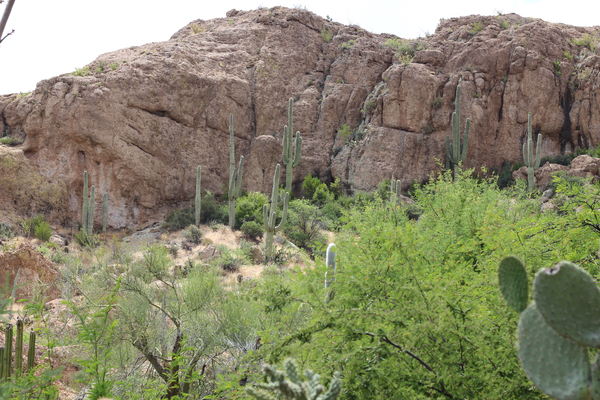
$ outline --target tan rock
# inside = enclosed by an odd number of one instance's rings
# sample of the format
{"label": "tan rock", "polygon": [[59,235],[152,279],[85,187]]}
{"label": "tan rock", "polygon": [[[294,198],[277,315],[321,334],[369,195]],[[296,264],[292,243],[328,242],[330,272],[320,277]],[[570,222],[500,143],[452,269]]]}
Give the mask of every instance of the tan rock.
{"label": "tan rock", "polygon": [[221,253],[217,248],[217,247],[213,245],[209,245],[203,250],[199,253],[199,256],[201,260],[206,262],[211,260],[214,258],[219,257]]}
{"label": "tan rock", "polygon": [[60,273],[53,263],[47,259],[38,251],[28,245],[22,245],[17,250],[6,252],[0,255],[0,287],[6,287],[15,292],[15,300],[28,299],[33,299],[35,294],[42,290],[47,301],[51,301],[60,297],[60,290],[59,283]]}

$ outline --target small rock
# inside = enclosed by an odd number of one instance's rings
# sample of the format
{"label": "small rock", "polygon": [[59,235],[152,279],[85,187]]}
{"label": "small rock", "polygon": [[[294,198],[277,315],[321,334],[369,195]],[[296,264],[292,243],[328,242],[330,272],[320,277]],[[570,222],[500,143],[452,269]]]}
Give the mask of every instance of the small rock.
{"label": "small rock", "polygon": [[541,205],[540,210],[542,213],[551,212],[556,212],[558,209],[559,208],[550,201],[547,201]]}
{"label": "small rock", "polygon": [[217,247],[213,245],[209,245],[203,250],[199,253],[199,256],[202,261],[209,261],[216,257],[220,256],[221,252],[217,249]]}
{"label": "small rock", "polygon": [[53,234],[49,239],[49,241],[54,243],[61,247],[65,247],[68,245],[68,241],[63,237],[59,235],[55,234]]}

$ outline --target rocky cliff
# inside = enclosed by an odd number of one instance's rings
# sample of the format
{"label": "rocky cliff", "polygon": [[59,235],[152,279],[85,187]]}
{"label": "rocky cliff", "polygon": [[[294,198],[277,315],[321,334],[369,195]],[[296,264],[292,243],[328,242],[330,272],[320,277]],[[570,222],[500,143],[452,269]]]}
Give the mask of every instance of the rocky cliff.
{"label": "rocky cliff", "polygon": [[[300,131],[304,140],[300,165],[293,171],[296,192],[308,172],[325,180],[340,176],[347,190],[372,190],[382,178],[400,177],[405,188],[412,179],[424,179],[446,160],[445,136],[450,133],[450,121],[457,84],[462,84],[461,126],[468,116],[472,120],[466,167],[497,167],[504,161],[521,161],[528,112],[532,111],[534,131],[543,133],[543,156],[600,144],[600,108],[598,104],[600,57],[596,54],[599,28],[583,28],[545,22],[512,14],[493,17],[472,16],[443,21],[432,36],[408,42],[329,21],[305,10],[278,7],[251,11],[230,10],[225,18],[207,21],[196,20],[173,35],[168,41],[119,50],[101,55],[75,75],[66,74],[39,82],[34,92],[22,98],[12,95],[0,97],[2,135],[26,138],[21,151],[44,178],[66,185],[68,214],[74,220],[80,217],[84,169],[97,189],[98,209],[103,192],[110,198],[109,225],[114,228],[129,227],[160,219],[174,206],[188,205],[194,194],[196,164],[203,166],[202,188],[221,193],[229,175],[228,116],[233,113],[237,157],[245,155],[243,187],[247,190],[269,192],[275,165],[282,160],[283,125],[287,123],[287,99],[294,98],[294,130]],[[346,125],[345,134],[338,133]]]}

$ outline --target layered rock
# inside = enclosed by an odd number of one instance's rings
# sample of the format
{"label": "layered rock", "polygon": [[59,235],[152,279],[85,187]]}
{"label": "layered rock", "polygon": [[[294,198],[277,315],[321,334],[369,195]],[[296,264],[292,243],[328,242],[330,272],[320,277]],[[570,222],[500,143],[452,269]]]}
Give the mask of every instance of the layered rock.
{"label": "layered rock", "polygon": [[[237,157],[245,155],[244,190],[269,192],[276,163],[281,162],[283,125],[287,123],[287,98],[294,97],[294,130],[300,131],[304,141],[300,165],[294,169],[294,187],[297,192],[306,173],[328,180],[339,175],[347,191],[374,189],[382,178],[401,178],[405,189],[412,179],[423,180],[446,160],[445,136],[449,134],[456,86],[462,84],[461,130],[467,117],[472,119],[466,167],[497,167],[504,161],[521,161],[529,110],[533,113],[534,132],[544,134],[543,156],[600,143],[598,92],[599,57],[573,41],[597,31],[523,18],[514,14],[495,17],[472,16],[443,21],[432,36],[413,41],[414,59],[406,65],[398,60],[388,42],[390,35],[374,35],[355,26],[346,26],[326,20],[304,10],[278,7],[246,12],[231,10],[225,18],[207,21],[197,20],[175,33],[169,41],[124,49],[101,55],[77,76],[63,75],[40,82],[34,92],[24,98],[0,97],[1,129],[5,134],[24,137],[23,153],[43,176],[66,184],[69,214],[72,220],[80,219],[84,169],[90,173],[90,185],[96,185],[97,210],[104,192],[109,194],[109,225],[114,228],[129,227],[161,219],[172,207],[192,204],[197,164],[202,166],[202,188],[221,194],[229,174],[228,116],[233,113]],[[354,133],[346,139],[337,132],[345,125]]]}

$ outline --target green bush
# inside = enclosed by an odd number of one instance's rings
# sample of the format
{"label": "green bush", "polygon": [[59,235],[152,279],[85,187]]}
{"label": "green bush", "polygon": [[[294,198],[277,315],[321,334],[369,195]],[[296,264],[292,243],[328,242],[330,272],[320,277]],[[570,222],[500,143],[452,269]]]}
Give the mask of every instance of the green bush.
{"label": "green bush", "polygon": [[48,222],[43,221],[36,225],[34,229],[34,233],[36,237],[44,242],[48,241],[52,233],[52,230]]}
{"label": "green bush", "polygon": [[26,237],[30,237],[30,236],[35,234],[35,228],[42,223],[45,222],[45,217],[41,214],[36,214],[33,218],[27,219],[22,221],[21,224],[22,227],[24,232],[23,232]]}
{"label": "green bush", "polygon": [[171,231],[183,229],[190,225],[194,225],[195,221],[195,214],[194,207],[188,207],[181,210],[177,208],[173,209],[167,216],[166,221],[166,228]]}
{"label": "green bush", "polygon": [[379,182],[375,194],[380,198],[385,201],[389,200],[390,194],[390,181],[387,179],[382,180],[384,181]]}
{"label": "green bush", "polygon": [[541,158],[540,163],[540,167],[541,167],[547,163],[565,165],[565,166],[569,166],[570,165],[573,158],[568,154],[558,154],[560,155],[552,156],[546,156]]}
{"label": "green bush", "polygon": [[206,195],[202,196],[201,213],[201,223],[205,224],[214,223],[214,222],[228,224],[228,208],[227,204],[221,205],[217,202],[213,193],[207,190]]}
{"label": "green bush", "polygon": [[334,200],[334,196],[329,192],[329,190],[325,184],[322,184],[318,186],[313,195],[312,200],[313,203],[319,206],[322,206]]}
{"label": "green bush", "polygon": [[15,234],[12,226],[8,224],[0,223],[0,240],[5,240],[10,239],[15,236]]}
{"label": "green bush", "polygon": [[510,162],[504,161],[498,173],[497,183],[499,188],[504,188],[513,185],[515,182],[512,176],[513,171],[512,166]]}
{"label": "green bush", "polygon": [[310,200],[312,199],[314,194],[318,187],[324,184],[316,177],[312,177],[309,173],[305,178],[302,186],[303,198]]}
{"label": "green bush", "polygon": [[196,244],[200,244],[202,240],[202,233],[200,229],[194,225],[191,225],[185,234],[185,237],[192,243]]}
{"label": "green bush", "polygon": [[239,197],[236,201],[236,207],[235,214],[236,226],[241,227],[246,222],[255,221],[262,222],[262,213],[263,205],[267,204],[268,202],[267,196],[259,192],[250,192],[243,196]]}
{"label": "green bush", "polygon": [[319,244],[324,245],[325,239],[320,230],[327,228],[328,221],[318,207],[305,200],[295,200],[289,203],[287,220],[284,228],[284,232],[288,239],[297,246],[306,250],[312,253],[316,250]]}
{"label": "green bush", "polygon": [[264,229],[263,225],[255,221],[245,221],[241,227],[241,231],[245,237],[249,238],[256,241],[261,239],[264,233]]}
{"label": "green bush", "polygon": [[336,200],[342,196],[342,194],[343,196],[341,179],[337,176],[334,181],[330,183],[329,188],[330,193],[333,195]]}

